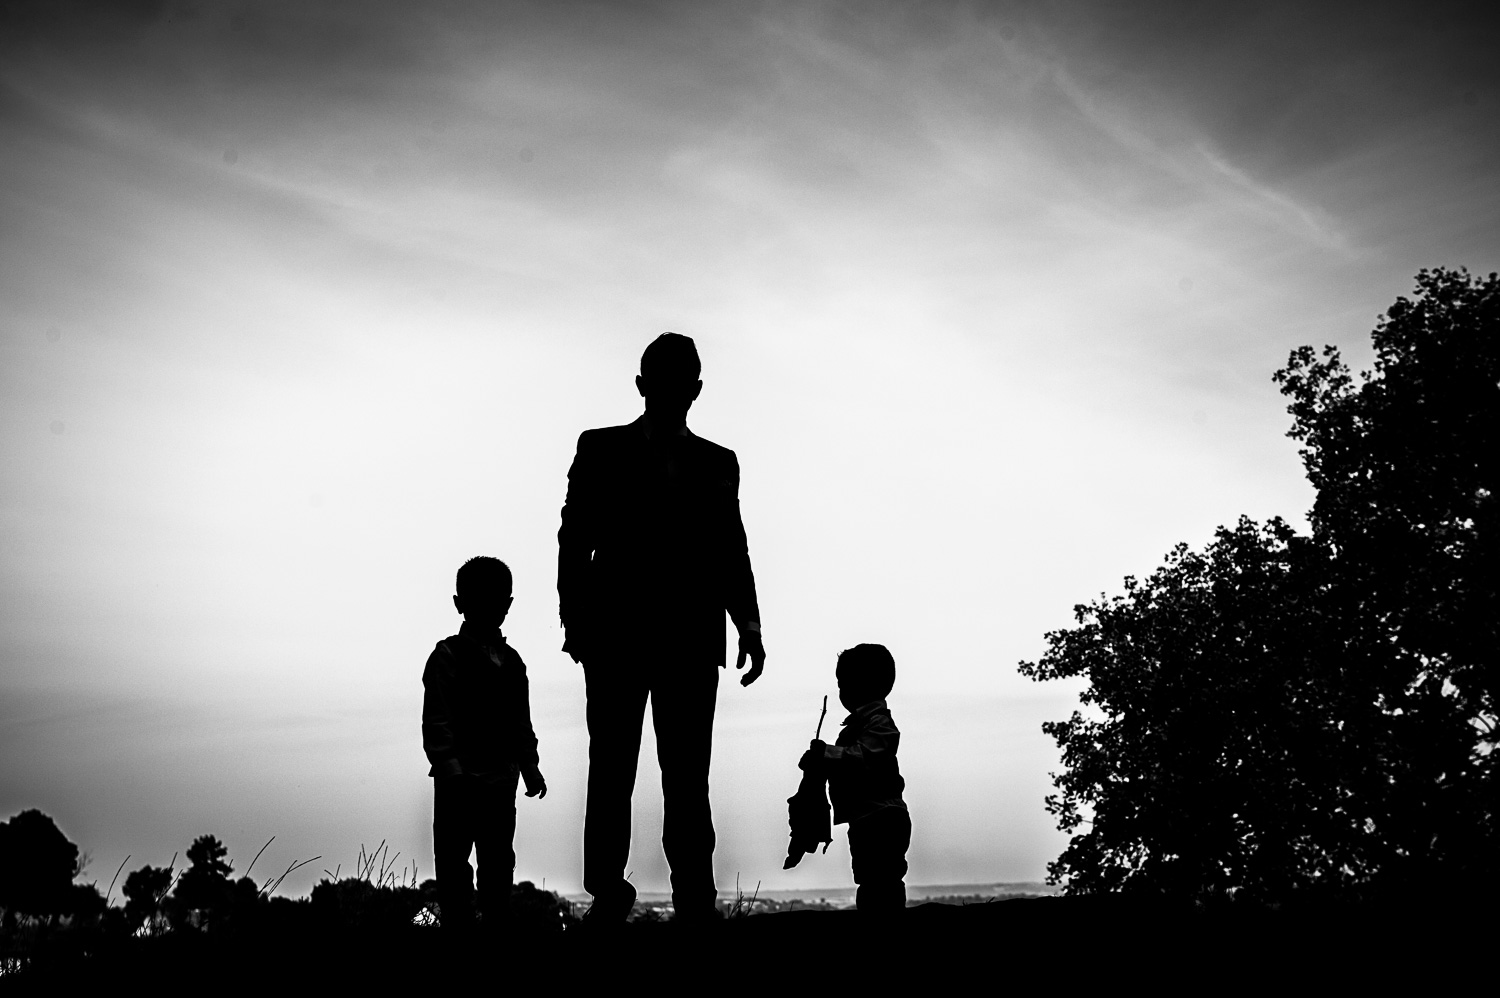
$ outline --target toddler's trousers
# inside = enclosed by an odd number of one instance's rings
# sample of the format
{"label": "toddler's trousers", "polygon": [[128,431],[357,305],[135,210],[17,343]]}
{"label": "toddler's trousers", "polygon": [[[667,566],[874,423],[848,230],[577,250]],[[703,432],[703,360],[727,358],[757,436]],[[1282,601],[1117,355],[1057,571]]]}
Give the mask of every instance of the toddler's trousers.
{"label": "toddler's trousers", "polygon": [[907,870],[906,853],[910,845],[911,827],[909,812],[903,806],[886,806],[850,823],[848,832],[854,879],[857,885],[856,902],[859,911],[882,913],[898,912],[905,907],[904,877]]}

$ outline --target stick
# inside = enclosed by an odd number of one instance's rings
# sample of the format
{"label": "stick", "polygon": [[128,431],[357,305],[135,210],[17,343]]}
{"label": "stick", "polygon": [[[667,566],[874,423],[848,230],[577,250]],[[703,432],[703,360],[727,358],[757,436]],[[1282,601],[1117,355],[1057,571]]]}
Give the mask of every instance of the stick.
{"label": "stick", "polygon": [[823,698],[822,709],[816,731],[814,740],[820,740],[821,726],[826,716],[827,708],[827,697],[826,694]]}

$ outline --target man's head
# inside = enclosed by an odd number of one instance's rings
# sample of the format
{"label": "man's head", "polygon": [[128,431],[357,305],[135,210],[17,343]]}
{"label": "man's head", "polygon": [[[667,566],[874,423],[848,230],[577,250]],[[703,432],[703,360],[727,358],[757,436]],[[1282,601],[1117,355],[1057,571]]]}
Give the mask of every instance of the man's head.
{"label": "man's head", "polygon": [[481,627],[498,627],[503,624],[512,602],[512,574],[507,565],[498,559],[486,556],[477,556],[466,561],[457,572],[454,600],[454,605],[467,621]]}
{"label": "man's head", "polygon": [[701,366],[694,341],[689,337],[667,331],[648,344],[641,358],[641,369],[636,381],[638,391],[645,400],[646,410],[653,423],[668,431],[674,431],[684,425],[687,412],[701,391]]}
{"label": "man's head", "polygon": [[863,705],[886,698],[893,688],[895,677],[895,664],[892,655],[882,644],[859,644],[840,653],[837,660],[836,671],[840,701],[848,709],[852,711]]}

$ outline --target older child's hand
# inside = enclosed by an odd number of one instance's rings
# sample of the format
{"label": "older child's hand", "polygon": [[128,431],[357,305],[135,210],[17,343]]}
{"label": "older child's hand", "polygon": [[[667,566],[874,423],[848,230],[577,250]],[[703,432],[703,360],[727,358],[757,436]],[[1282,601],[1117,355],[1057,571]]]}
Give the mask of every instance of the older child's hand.
{"label": "older child's hand", "polygon": [[526,789],[525,796],[541,799],[546,796],[547,790],[545,780],[538,767],[534,766],[528,766],[522,768],[522,775]]}

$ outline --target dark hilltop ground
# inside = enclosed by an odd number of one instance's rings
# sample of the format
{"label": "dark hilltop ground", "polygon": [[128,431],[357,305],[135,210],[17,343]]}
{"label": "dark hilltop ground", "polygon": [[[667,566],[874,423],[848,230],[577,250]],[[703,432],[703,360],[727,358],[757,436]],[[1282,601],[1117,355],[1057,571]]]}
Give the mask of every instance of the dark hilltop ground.
{"label": "dark hilltop ground", "polygon": [[891,988],[999,990],[1018,983],[1065,988],[1093,981],[1136,987],[1175,987],[1219,991],[1246,987],[1439,985],[1488,960],[1495,920],[1491,910],[1464,912],[1450,898],[1442,903],[1266,909],[1165,904],[1116,896],[1012,899],[976,904],[917,903],[892,921],[878,922],[851,910],[799,910],[731,917],[697,927],[646,919],[602,931],[580,923],[533,888],[506,929],[456,941],[437,927],[405,923],[342,903],[277,900],[228,925],[177,928],[151,935],[110,932],[103,926],[13,925],[0,991],[27,993],[149,987],[164,992],[409,990],[475,986],[568,990],[602,987],[631,992],[643,989],[874,993]]}

